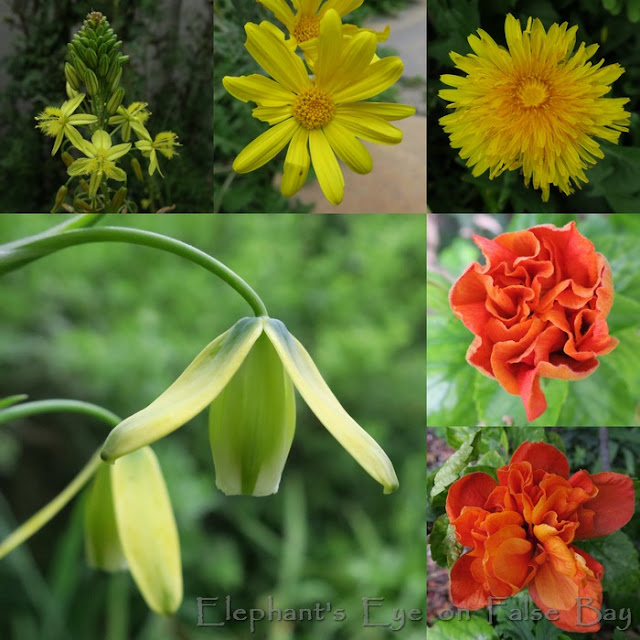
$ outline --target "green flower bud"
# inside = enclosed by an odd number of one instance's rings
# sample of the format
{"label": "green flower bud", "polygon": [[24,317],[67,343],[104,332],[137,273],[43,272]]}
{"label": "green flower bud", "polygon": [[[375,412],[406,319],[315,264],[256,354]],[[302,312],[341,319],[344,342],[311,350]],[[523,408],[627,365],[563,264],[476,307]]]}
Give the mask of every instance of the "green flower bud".
{"label": "green flower bud", "polygon": [[91,48],[84,49],[84,59],[88,67],[93,70],[97,70],[98,66],[98,59],[97,54],[95,50]]}
{"label": "green flower bud", "polygon": [[74,161],[75,160],[72,155],[68,152],[64,151],[61,156],[62,159],[65,165],[65,166],[69,167]]}
{"label": "green flower bud", "polygon": [[111,115],[115,114],[118,108],[121,104],[125,94],[124,88],[120,87],[114,91],[107,103],[107,112]]}
{"label": "green flower bud", "polygon": [[121,187],[115,194],[109,205],[109,211],[114,213],[118,213],[124,202],[126,198],[127,192],[127,187]]}
{"label": "green flower bud", "polygon": [[64,68],[66,80],[71,86],[74,90],[79,91],[81,87],[81,80],[78,76],[73,66],[68,62],[66,62]]}
{"label": "green flower bud", "polygon": [[98,80],[95,74],[91,69],[87,69],[85,76],[85,83],[87,87],[88,92],[91,96],[95,96],[98,92],[99,88]]}
{"label": "green flower bud", "polygon": [[122,73],[122,68],[120,67],[119,66],[114,76],[109,85],[109,88],[111,92],[115,91],[118,87],[121,79]]}
{"label": "green flower bud", "polygon": [[98,75],[103,78],[107,75],[109,68],[110,61],[108,56],[106,54],[102,54],[99,61],[98,68]]}
{"label": "green flower bud", "polygon": [[293,385],[268,337],[262,333],[237,372],[224,389],[211,404],[209,426],[210,441],[216,474],[216,486],[227,495],[242,494],[260,496],[276,493],[293,438],[295,429],[295,401]]}
{"label": "green flower bud", "polygon": [[67,194],[68,188],[64,185],[58,189],[55,200],[54,205],[51,210],[51,213],[54,213],[60,210],[62,204]]}
{"label": "green flower bud", "polygon": [[138,160],[135,157],[131,159],[131,165],[137,178],[140,182],[143,182],[143,176],[140,164]]}

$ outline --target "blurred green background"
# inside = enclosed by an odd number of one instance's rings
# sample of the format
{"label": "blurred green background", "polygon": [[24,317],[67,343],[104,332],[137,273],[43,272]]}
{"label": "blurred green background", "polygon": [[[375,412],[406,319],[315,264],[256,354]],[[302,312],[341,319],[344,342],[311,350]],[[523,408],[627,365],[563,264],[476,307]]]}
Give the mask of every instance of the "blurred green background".
{"label": "blurred green background", "polygon": [[[0,0],[0,59],[0,212],[46,212],[51,210],[57,190],[67,178],[66,169],[59,155],[51,157],[52,140],[35,129],[35,116],[47,106],[58,106],[66,99],[64,68],[66,46],[90,10],[102,11],[123,43],[122,53],[131,56],[122,76],[126,104],[136,101],[148,102],[152,115],[148,125],[153,134],[167,130],[176,132],[182,145],[178,157],[160,164],[166,179],[155,174],[152,178],[154,187],[160,194],[154,199],[163,207],[175,205],[175,212],[210,212],[212,205],[212,33],[212,0],[136,0],[125,2],[118,0],[29,0]],[[148,195],[126,165],[129,175],[128,186],[130,197],[139,202]]]}
{"label": "blurred green background", "polygon": [[[428,62],[427,99],[429,148],[427,161],[428,171],[427,193],[430,210],[437,213],[456,212],[640,212],[640,184],[636,178],[640,169],[640,39],[640,2],[636,0],[495,0],[489,2],[478,0],[430,0],[428,8]],[[476,179],[451,145],[438,120],[452,110],[446,108],[447,102],[437,96],[438,91],[447,87],[438,79],[443,73],[463,75],[454,65],[449,56],[451,51],[464,55],[472,52],[466,38],[482,27],[500,45],[505,47],[504,22],[507,13],[513,14],[524,25],[529,17],[539,18],[547,30],[553,23],[568,22],[569,26],[577,25],[576,48],[583,42],[601,45],[591,61],[594,65],[604,58],[606,64],[619,63],[626,70],[606,97],[629,97],[630,101],[624,108],[631,113],[630,132],[621,134],[618,146],[597,138],[606,157],[585,173],[590,182],[568,197],[552,186],[548,203],[542,202],[539,189],[526,188],[520,171],[506,171],[498,178],[489,180],[487,171]]]}
{"label": "blurred green background", "polygon": [[[30,541],[0,561],[0,638],[49,640],[97,638],[143,640],[222,638],[374,640],[391,637],[424,640],[424,616],[395,633],[384,627],[363,627],[361,597],[384,597],[383,608],[373,610],[373,622],[391,622],[392,608],[424,610],[424,258],[424,218],[420,216],[110,216],[106,222],[157,231],[191,243],[227,263],[254,287],[270,310],[304,344],[342,404],[385,449],[396,467],[401,489],[389,497],[330,436],[298,396],[298,430],[278,494],[269,498],[225,497],[216,488],[204,414],[155,445],[172,499],[181,536],[185,599],[175,618],[164,619],[149,612],[128,573],[113,576],[87,568],[83,558],[82,500],[76,500]],[[27,392],[32,400],[65,397],[97,402],[124,417],[143,407],[167,387],[204,346],[250,310],[238,295],[204,270],[166,253],[127,245],[104,244],[71,248],[4,276],[0,282],[0,396]],[[48,414],[0,427],[0,533],[2,537],[55,495],[68,483],[106,436],[105,426],[78,415]],[[233,608],[264,607],[270,594],[281,609],[307,607],[328,601],[348,614],[341,622],[263,623],[252,637],[247,623],[229,623],[224,627],[197,627],[196,597],[231,597]],[[46,216],[0,216],[0,243],[46,229],[54,220]],[[207,621],[219,621],[217,609],[207,609]]]}

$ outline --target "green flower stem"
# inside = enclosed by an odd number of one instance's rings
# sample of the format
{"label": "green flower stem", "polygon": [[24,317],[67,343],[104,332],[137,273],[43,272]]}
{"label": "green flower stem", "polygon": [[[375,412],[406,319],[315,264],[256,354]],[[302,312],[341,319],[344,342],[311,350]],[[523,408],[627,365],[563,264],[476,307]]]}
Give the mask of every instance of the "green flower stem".
{"label": "green flower stem", "polygon": [[143,230],[115,227],[107,227],[96,229],[79,229],[42,237],[32,238],[20,243],[0,247],[0,275],[24,264],[68,247],[90,243],[105,242],[121,242],[155,248],[180,256],[206,269],[223,280],[240,294],[248,303],[256,316],[264,316],[268,315],[265,305],[256,292],[238,275],[222,263],[206,253],[190,245],[170,237]]}
{"label": "green flower stem", "polygon": [[[58,513],[82,488],[91,478],[102,462],[99,454],[100,448],[92,456],[85,466],[63,491],[50,502],[32,516],[0,543],[0,559],[6,555],[33,535]],[[118,416],[100,406],[89,403],[71,400],[48,400],[36,401],[13,406],[0,411],[0,424],[10,420],[47,412],[70,412],[83,413],[99,419],[113,427],[118,424],[121,420]]]}

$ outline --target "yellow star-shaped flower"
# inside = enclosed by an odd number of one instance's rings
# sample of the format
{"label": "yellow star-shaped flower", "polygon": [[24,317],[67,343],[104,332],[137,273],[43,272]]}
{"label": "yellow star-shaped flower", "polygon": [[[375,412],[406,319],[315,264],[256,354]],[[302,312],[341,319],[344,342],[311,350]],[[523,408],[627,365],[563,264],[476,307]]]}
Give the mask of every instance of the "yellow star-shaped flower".
{"label": "yellow star-shaped flower", "polygon": [[177,154],[174,148],[181,145],[177,142],[177,134],[168,131],[158,133],[153,141],[150,138],[136,142],[135,146],[142,152],[144,156],[150,158],[149,171],[149,175],[153,175],[156,169],[164,177],[158,163],[157,156],[157,151],[161,152],[164,156],[170,159]]}
{"label": "yellow star-shaped flower", "polygon": [[141,102],[134,102],[128,107],[119,106],[116,115],[109,118],[109,124],[114,125],[121,125],[121,135],[124,142],[130,141],[131,130],[133,129],[140,139],[144,139],[151,140],[151,137],[144,124],[148,119],[151,114],[146,108],[149,103]]}

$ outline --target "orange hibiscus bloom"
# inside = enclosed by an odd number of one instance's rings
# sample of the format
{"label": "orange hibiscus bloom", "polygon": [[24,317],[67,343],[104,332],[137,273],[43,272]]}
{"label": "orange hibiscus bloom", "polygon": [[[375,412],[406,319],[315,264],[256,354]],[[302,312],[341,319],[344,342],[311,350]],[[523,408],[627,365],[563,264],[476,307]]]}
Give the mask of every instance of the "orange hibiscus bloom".
{"label": "orange hibiscus bloom", "polygon": [[456,561],[451,570],[451,595],[454,606],[467,609],[479,609],[496,600],[514,595],[528,586],[531,599],[555,625],[566,631],[593,632],[599,629],[599,610],[602,604],[602,564],[572,544],[576,540],[607,535],[624,526],[632,517],[636,505],[632,480],[623,474],[606,472],[591,475],[582,469],[570,476],[567,458],[556,447],[540,442],[525,442],[514,453],[509,464],[497,470],[498,482],[485,473],[477,472],[464,476],[452,484],[447,497],[446,511],[459,542],[470,549]]}
{"label": "orange hibiscus bloom", "polygon": [[610,268],[606,260],[577,229],[573,221],[562,228],[547,224],[516,232],[502,234],[491,240],[476,235],[473,239],[486,258],[486,266],[472,263],[450,290],[450,304],[455,314],[476,336],[467,352],[466,360],[488,376],[495,377],[507,392],[521,396],[528,420],[533,421],[546,410],[546,401],[540,388],[539,377],[574,379],[586,377],[598,367],[597,357],[613,350],[619,341],[609,335],[606,319],[613,302],[613,286]]}

